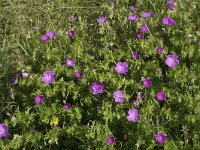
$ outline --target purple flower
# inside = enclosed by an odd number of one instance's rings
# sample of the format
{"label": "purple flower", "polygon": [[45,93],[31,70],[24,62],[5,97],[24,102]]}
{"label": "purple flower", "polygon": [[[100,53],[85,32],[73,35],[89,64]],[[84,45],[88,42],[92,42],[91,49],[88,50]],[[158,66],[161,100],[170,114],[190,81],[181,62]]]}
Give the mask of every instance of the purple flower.
{"label": "purple flower", "polygon": [[139,105],[139,101],[137,100],[133,100],[132,104],[133,103],[136,107],[137,106]]}
{"label": "purple flower", "polygon": [[136,33],[135,36],[136,39],[143,39],[144,37],[145,36],[141,33]]}
{"label": "purple flower", "polygon": [[57,33],[53,30],[52,30],[48,32],[47,35],[49,38],[50,39],[54,38],[55,37]]}
{"label": "purple flower", "polygon": [[115,67],[115,71],[119,74],[126,74],[128,71],[128,63],[126,62],[118,62]]}
{"label": "purple flower", "polygon": [[123,103],[126,97],[126,95],[122,92],[124,91],[118,90],[114,92],[113,97],[115,100],[115,102]]}
{"label": "purple flower", "polygon": [[118,1],[116,0],[109,0],[110,3],[116,3]]}
{"label": "purple flower", "polygon": [[67,102],[64,106],[64,109],[67,110],[71,109],[73,107],[68,103]]}
{"label": "purple flower", "polygon": [[157,142],[161,144],[165,142],[166,140],[166,134],[162,132],[160,132],[156,134],[155,139]]}
{"label": "purple flower", "polygon": [[70,68],[73,68],[75,65],[75,60],[72,58],[67,58],[66,61],[66,66]]}
{"label": "purple flower", "polygon": [[77,71],[75,74],[76,79],[77,78],[81,78],[83,74],[81,71]]}
{"label": "purple flower", "polygon": [[140,118],[140,116],[137,109],[135,108],[133,109],[129,109],[127,118],[129,122],[134,122],[135,123],[136,121],[137,123]]}
{"label": "purple flower", "polygon": [[144,78],[143,81],[143,85],[145,88],[149,88],[151,85],[151,80],[148,76],[147,78]]}
{"label": "purple flower", "polygon": [[174,3],[175,2],[177,1],[175,0],[167,0],[167,4],[169,5]]}
{"label": "purple flower", "polygon": [[113,145],[115,141],[114,137],[115,136],[111,135],[107,138],[107,142],[109,145]]}
{"label": "purple flower", "polygon": [[19,78],[16,74],[16,76],[12,78],[11,83],[11,85],[16,85],[18,83],[19,79]]}
{"label": "purple flower", "polygon": [[149,32],[149,29],[147,24],[143,24],[141,27],[141,32]]}
{"label": "purple flower", "polygon": [[98,22],[96,23],[102,24],[106,22],[107,21],[107,17],[103,16],[99,17],[96,21]]}
{"label": "purple flower", "polygon": [[28,73],[23,71],[22,73],[22,77],[25,78],[29,77],[28,76]]}
{"label": "purple flower", "polygon": [[49,41],[49,36],[47,35],[42,35],[41,38],[42,41],[45,42]]}
{"label": "purple flower", "polygon": [[71,28],[70,30],[69,28],[68,35],[68,36],[74,38],[75,36],[75,32],[73,28]]}
{"label": "purple flower", "polygon": [[160,46],[158,46],[157,49],[156,49],[158,54],[162,54],[163,52],[163,48]]}
{"label": "purple flower", "polygon": [[42,80],[43,82],[47,84],[49,84],[53,82],[55,82],[56,77],[55,76],[55,75],[53,71],[46,71],[43,73]]}
{"label": "purple flower", "polygon": [[157,100],[162,101],[164,101],[166,98],[166,96],[164,92],[162,91],[161,91],[156,94]]}
{"label": "purple flower", "polygon": [[179,57],[175,54],[171,55],[167,55],[165,62],[165,63],[168,67],[173,68],[179,64],[179,58],[178,60]]}
{"label": "purple flower", "polygon": [[168,8],[172,11],[175,10],[176,6],[172,4],[167,5],[170,7]]}
{"label": "purple flower", "polygon": [[8,132],[9,130],[7,125],[3,123],[1,123],[0,126],[0,139],[7,136],[8,134]]}
{"label": "purple flower", "polygon": [[163,25],[167,26],[176,25],[176,21],[169,17],[166,17],[162,19],[162,21]]}
{"label": "purple flower", "polygon": [[137,15],[131,16],[133,15],[129,16],[127,17],[129,18],[127,18],[130,23],[135,22],[139,22],[140,20],[139,16]]}
{"label": "purple flower", "polygon": [[145,18],[149,18],[154,16],[154,12],[145,12],[141,15]]}
{"label": "purple flower", "polygon": [[44,96],[42,95],[39,95],[35,96],[34,100],[35,104],[37,104],[41,103],[41,102],[44,98]]}
{"label": "purple flower", "polygon": [[136,60],[140,59],[140,55],[135,51],[134,51],[132,52],[131,53],[131,57]]}
{"label": "purple flower", "polygon": [[134,6],[130,6],[130,11],[132,12],[134,12],[138,9]]}
{"label": "purple flower", "polygon": [[105,91],[104,90],[105,85],[101,82],[96,82],[92,83],[92,85],[90,87],[91,91],[92,89],[92,94],[94,95],[101,94]]}
{"label": "purple flower", "polygon": [[137,97],[138,100],[141,100],[142,98],[142,93],[140,92],[138,92]]}

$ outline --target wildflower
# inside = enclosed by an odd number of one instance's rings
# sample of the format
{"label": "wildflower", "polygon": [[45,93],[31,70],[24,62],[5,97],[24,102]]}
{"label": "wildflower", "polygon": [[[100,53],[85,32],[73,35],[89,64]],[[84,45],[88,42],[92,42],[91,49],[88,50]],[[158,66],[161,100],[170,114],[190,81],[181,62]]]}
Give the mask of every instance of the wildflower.
{"label": "wildflower", "polygon": [[145,18],[149,18],[154,16],[154,12],[145,12],[141,15]]}
{"label": "wildflower", "polygon": [[145,88],[149,88],[151,85],[151,80],[148,76],[148,78],[144,78],[143,81],[143,85]]}
{"label": "wildflower", "polygon": [[96,20],[98,24],[102,24],[106,22],[107,21],[107,17],[103,16],[100,17]]}
{"label": "wildflower", "polygon": [[138,9],[134,6],[130,6],[130,11],[132,12],[134,12]]}
{"label": "wildflower", "polygon": [[149,32],[149,29],[147,24],[143,24],[141,27],[141,32]]}
{"label": "wildflower", "polygon": [[135,36],[136,39],[144,39],[144,35],[141,33],[136,33]]}
{"label": "wildflower", "polygon": [[169,17],[166,17],[162,19],[162,21],[163,25],[167,26],[176,25],[176,21]]}
{"label": "wildflower", "polygon": [[172,4],[169,4],[168,6],[171,11],[175,10],[176,6]]}
{"label": "wildflower", "polygon": [[107,142],[109,145],[113,145],[115,141],[114,137],[115,136],[111,135],[107,138]]}
{"label": "wildflower", "polygon": [[166,98],[166,96],[164,92],[162,91],[161,91],[157,93],[156,96],[159,101],[164,101]]}
{"label": "wildflower", "polygon": [[47,35],[42,35],[41,38],[42,41],[45,42],[49,41],[49,36]]}
{"label": "wildflower", "polygon": [[137,123],[140,118],[140,116],[137,109],[135,108],[133,109],[129,109],[127,118],[129,122],[134,122],[135,123],[136,121]]}
{"label": "wildflower", "polygon": [[43,73],[42,80],[43,82],[47,84],[49,84],[55,81],[56,78],[54,72],[52,71],[46,71]]}
{"label": "wildflower", "polygon": [[59,118],[54,116],[52,119],[51,123],[54,125],[58,125],[59,121]]}
{"label": "wildflower", "polygon": [[66,66],[70,68],[73,68],[75,65],[75,60],[72,58],[67,58],[66,61]]}
{"label": "wildflower", "polygon": [[23,71],[22,72],[22,76],[23,78],[27,78],[28,77],[28,73]]}
{"label": "wildflower", "polygon": [[77,78],[81,78],[83,74],[81,71],[77,71],[75,74],[76,79]]}
{"label": "wildflower", "polygon": [[139,101],[137,100],[133,100],[132,103],[136,106],[138,106],[139,105]]}
{"label": "wildflower", "polygon": [[177,1],[175,0],[167,0],[167,4],[170,5],[174,3],[175,2]]}
{"label": "wildflower", "polygon": [[35,96],[34,100],[35,104],[37,104],[41,103],[42,100],[43,102],[44,96],[42,95],[39,95]]}
{"label": "wildflower", "polygon": [[96,82],[92,83],[92,85],[90,87],[91,91],[92,89],[92,94],[94,95],[101,94],[105,91],[104,90],[105,85],[101,82]]}
{"label": "wildflower", "polygon": [[140,59],[140,55],[135,51],[134,51],[132,52],[131,53],[131,57],[136,60]]}
{"label": "wildflower", "polygon": [[140,92],[138,92],[137,97],[138,100],[141,100],[142,98],[142,93]]}
{"label": "wildflower", "polygon": [[72,38],[75,37],[75,32],[73,28],[71,28],[70,30],[69,28],[68,35],[68,36]]}
{"label": "wildflower", "polygon": [[129,15],[127,19],[130,23],[135,22],[139,22],[140,20],[139,16],[137,15],[133,15],[135,16],[130,15],[130,17]]}
{"label": "wildflower", "polygon": [[156,49],[158,54],[162,54],[163,52],[163,48],[160,46],[158,46],[157,49]]}
{"label": "wildflower", "polygon": [[124,62],[118,62],[115,67],[115,71],[119,74],[126,74],[128,71],[128,63]]}
{"label": "wildflower", "polygon": [[53,30],[52,30],[48,32],[47,35],[49,38],[50,39],[54,38],[55,37],[57,33]]}
{"label": "wildflower", "polygon": [[115,100],[115,102],[123,103],[126,97],[126,95],[122,92],[124,91],[118,90],[114,92],[113,97]]}
{"label": "wildflower", "polygon": [[7,137],[8,133],[9,130],[7,125],[3,123],[1,123],[0,126],[0,139],[4,137]]}
{"label": "wildflower", "polygon": [[157,142],[161,144],[165,142],[166,140],[166,134],[162,132],[160,132],[156,134],[155,139]]}
{"label": "wildflower", "polygon": [[64,106],[64,109],[67,110],[71,109],[73,107],[68,103],[67,102]]}
{"label": "wildflower", "polygon": [[118,1],[116,0],[109,0],[110,3],[116,3]]}
{"label": "wildflower", "polygon": [[10,80],[11,85],[16,85],[18,83],[19,79],[20,78],[16,75],[17,76],[13,77],[11,81]]}
{"label": "wildflower", "polygon": [[168,67],[173,68],[179,64],[179,58],[178,60],[179,57],[175,54],[171,55],[167,55],[165,62],[165,63]]}

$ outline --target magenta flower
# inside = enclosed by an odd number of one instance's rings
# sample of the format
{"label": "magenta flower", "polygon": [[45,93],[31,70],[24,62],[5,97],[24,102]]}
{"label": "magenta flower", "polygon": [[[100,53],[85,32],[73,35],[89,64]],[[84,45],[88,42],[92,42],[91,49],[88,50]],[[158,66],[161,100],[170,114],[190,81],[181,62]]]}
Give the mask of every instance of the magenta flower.
{"label": "magenta flower", "polygon": [[175,10],[176,6],[172,4],[169,4],[168,6],[171,11]]}
{"label": "magenta flower", "polygon": [[44,98],[44,96],[42,95],[38,95],[36,96],[35,96],[34,100],[35,104],[38,104],[42,102]]}
{"label": "magenta flower", "polygon": [[128,63],[126,62],[118,62],[115,67],[115,71],[119,74],[126,74],[128,71]]}
{"label": "magenta flower", "polygon": [[163,48],[160,46],[158,46],[157,49],[156,49],[158,54],[162,54],[163,52]]}
{"label": "magenta flower", "polygon": [[135,36],[136,39],[144,39],[144,35],[141,33],[136,33]]}
{"label": "magenta flower", "polygon": [[131,57],[136,60],[140,59],[140,55],[135,51],[134,51],[132,52],[131,53]]}
{"label": "magenta flower", "polygon": [[145,18],[149,18],[154,16],[154,12],[145,12],[141,15]]}
{"label": "magenta flower", "polygon": [[137,100],[133,100],[132,103],[136,106],[138,106],[139,105],[139,101]]}
{"label": "magenta flower", "polygon": [[122,103],[123,103],[126,97],[126,95],[122,92],[124,91],[118,90],[114,92],[113,97],[115,100],[115,102]]}
{"label": "magenta flower", "polygon": [[68,103],[67,102],[64,106],[65,111],[66,110],[69,110],[73,107]]}
{"label": "magenta flower", "polygon": [[69,37],[74,38],[75,36],[75,32],[73,28],[71,28],[70,30],[69,28],[68,35]]}
{"label": "magenta flower", "polygon": [[114,137],[115,136],[111,135],[107,138],[107,142],[109,145],[113,145],[115,141]]}
{"label": "magenta flower", "polygon": [[141,27],[141,32],[149,32],[149,29],[147,24],[143,24]]}
{"label": "magenta flower", "polygon": [[137,15],[133,15],[135,16],[130,15],[130,17],[129,15],[127,19],[130,23],[135,22],[139,22],[140,20],[139,16]]}
{"label": "magenta flower", "polygon": [[174,3],[175,2],[177,1],[175,0],[167,0],[167,4],[169,5]]}
{"label": "magenta flower", "polygon": [[162,19],[162,21],[163,25],[168,26],[176,25],[176,21],[169,17],[166,17]]}
{"label": "magenta flower", "polygon": [[10,80],[11,85],[15,85],[18,84],[19,80],[19,78],[16,74],[15,78],[14,76],[11,81]]}
{"label": "magenta flower", "polygon": [[127,118],[129,122],[134,122],[134,123],[138,122],[138,121],[140,118],[140,116],[137,109],[135,108],[133,109],[129,109]]}
{"label": "magenta flower", "polygon": [[76,79],[77,78],[81,78],[83,75],[84,74],[80,71],[77,71],[75,74]]}
{"label": "magenta flower", "polygon": [[164,101],[166,98],[166,96],[164,92],[162,91],[161,91],[156,94],[157,100],[162,101]]}
{"label": "magenta flower", "polygon": [[66,61],[66,66],[70,68],[73,68],[75,65],[75,60],[72,58],[67,58]]}
{"label": "magenta flower", "polygon": [[47,35],[49,38],[50,39],[54,38],[55,37],[57,33],[53,30],[52,30],[48,32]]}
{"label": "magenta flower", "polygon": [[99,17],[96,21],[98,24],[102,24],[106,22],[107,21],[107,17],[103,16]]}
{"label": "magenta flower", "polygon": [[49,36],[47,35],[43,35],[40,37],[43,42],[45,42],[49,41]]}
{"label": "magenta flower", "polygon": [[105,85],[101,82],[96,82],[92,83],[92,85],[90,87],[91,91],[92,89],[92,94],[95,95],[101,94],[105,91],[104,90]]}
{"label": "magenta flower", "polygon": [[4,137],[7,137],[8,133],[9,130],[7,125],[3,123],[1,123],[0,126],[0,139]]}
{"label": "magenta flower", "polygon": [[130,6],[130,11],[132,12],[134,12],[138,9],[134,6]]}
{"label": "magenta flower", "polygon": [[149,88],[151,85],[151,80],[148,76],[147,78],[144,78],[143,81],[143,85],[145,88]]}
{"label": "magenta flower", "polygon": [[55,75],[53,71],[46,71],[43,73],[42,80],[43,82],[47,84],[49,84],[53,82],[55,82],[56,77],[55,76]]}
{"label": "magenta flower", "polygon": [[161,144],[165,142],[166,140],[166,134],[162,132],[160,132],[156,134],[155,139],[157,142]]}
{"label": "magenta flower", "polygon": [[171,55],[167,55],[165,62],[165,63],[168,67],[173,68],[179,64],[179,58],[178,60],[179,57],[175,54]]}

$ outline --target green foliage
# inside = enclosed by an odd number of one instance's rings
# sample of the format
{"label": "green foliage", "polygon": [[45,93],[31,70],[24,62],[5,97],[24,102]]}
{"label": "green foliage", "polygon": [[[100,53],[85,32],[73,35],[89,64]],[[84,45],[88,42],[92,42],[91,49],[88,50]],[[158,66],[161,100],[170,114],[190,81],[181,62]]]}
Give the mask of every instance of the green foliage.
{"label": "green foliage", "polygon": [[[199,15],[200,5],[199,0],[176,0],[176,11],[170,11],[164,1],[152,0],[136,1],[120,0],[115,4],[110,4],[107,0],[98,2],[94,0],[81,1],[77,0],[57,0],[43,1],[1,0],[0,18],[1,22],[0,31],[1,35],[0,40],[1,47],[0,54],[0,108],[1,112],[0,123],[5,122],[9,127],[9,134],[6,138],[0,139],[0,149],[4,150],[15,149],[64,149],[68,150],[75,149],[81,150],[90,149],[121,149],[125,150],[138,149],[145,149],[149,150],[158,149],[174,150],[185,149],[200,149],[200,131],[199,127],[200,121],[200,49],[197,43],[200,39],[199,29],[200,25]],[[145,11],[155,11],[155,17],[148,19],[141,18],[141,22],[129,24],[126,17],[130,14],[129,8],[132,4],[138,8],[139,15]],[[143,97],[138,109],[141,117],[138,123],[130,123],[126,118],[128,109],[136,107],[131,102],[141,90]],[[167,68],[164,62],[167,54],[175,53],[180,57],[180,64],[174,69]],[[89,88],[94,81],[101,81],[107,86],[103,95],[93,96]],[[124,59],[129,65],[129,72],[124,76],[118,75],[114,70],[115,63]],[[42,73],[46,70],[53,70],[56,75],[56,82],[50,85],[45,84],[41,81]],[[151,33],[147,33],[144,40],[136,40],[134,34],[139,31],[142,23],[148,23]],[[112,96],[116,89],[122,89],[126,94],[126,101],[121,104],[115,103]],[[40,40],[41,35],[52,29],[58,33],[55,39],[45,43]],[[163,144],[158,144],[154,139],[155,134],[161,131],[167,133],[167,141]],[[177,21],[177,26],[165,27],[161,24],[164,16],[169,16]],[[150,77],[153,85],[148,90],[142,87],[142,77]],[[168,99],[162,103],[156,100],[156,92],[164,90]],[[74,58],[76,62],[75,68],[70,69],[65,66],[65,58]],[[34,104],[34,97],[39,94],[44,95],[45,101],[38,105]],[[131,58],[130,53],[134,48],[140,54],[141,59],[136,61]],[[98,25],[95,20],[102,15],[107,16],[108,20],[105,24]],[[111,147],[107,143],[108,135],[115,135],[115,144]],[[74,39],[67,37],[67,31],[71,28],[75,29],[76,35]],[[73,74],[78,70],[82,70],[84,74],[81,79],[76,79]],[[157,45],[163,45],[164,53],[160,56],[156,52]],[[16,74],[19,78],[19,83],[11,86],[10,81]],[[72,15],[78,16],[78,21],[72,23],[67,19]],[[71,110],[63,110],[64,103],[69,103],[73,106]],[[22,71],[26,71],[29,75],[26,79],[21,76]],[[37,25],[39,29],[33,30],[32,25]]]}

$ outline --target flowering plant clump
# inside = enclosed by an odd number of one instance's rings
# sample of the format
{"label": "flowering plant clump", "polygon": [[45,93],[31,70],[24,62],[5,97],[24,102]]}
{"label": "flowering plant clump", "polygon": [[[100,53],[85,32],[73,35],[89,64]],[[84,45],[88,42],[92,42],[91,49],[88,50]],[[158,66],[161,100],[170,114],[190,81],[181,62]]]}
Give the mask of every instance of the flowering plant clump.
{"label": "flowering plant clump", "polygon": [[164,150],[183,150],[200,150],[200,144],[200,62],[200,45],[199,0],[112,0],[79,0],[25,1],[3,1],[3,9],[0,9],[1,15],[1,25],[0,30],[1,35],[0,64],[0,108],[1,112],[0,119],[0,150],[107,150]]}

